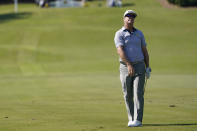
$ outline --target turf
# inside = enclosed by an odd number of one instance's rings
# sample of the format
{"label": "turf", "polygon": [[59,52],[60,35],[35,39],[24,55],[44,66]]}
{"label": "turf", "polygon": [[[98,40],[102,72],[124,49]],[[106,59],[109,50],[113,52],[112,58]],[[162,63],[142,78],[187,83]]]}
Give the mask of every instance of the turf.
{"label": "turf", "polygon": [[[164,8],[155,0],[132,0],[134,1],[124,0],[122,8],[106,8],[104,1],[89,2],[87,8],[62,8],[58,9],[54,8],[41,9],[32,4],[20,4],[18,14],[13,13],[13,5],[0,5],[0,94],[0,130],[5,131],[26,131],[45,130],[92,131],[103,130],[110,131],[115,130],[119,131],[123,130],[162,131],[193,131],[197,130],[197,91],[196,87],[197,71],[196,51],[197,47],[196,43],[197,25],[197,10],[194,8],[190,9],[182,8],[170,9]],[[144,32],[150,54],[150,62],[153,70],[152,74],[152,78],[148,81],[145,96],[144,126],[141,128],[127,128],[127,117],[119,80],[118,65],[118,58],[113,41],[114,34],[122,25],[122,15],[126,9],[134,9],[138,12],[139,16],[136,20],[135,26]]]}

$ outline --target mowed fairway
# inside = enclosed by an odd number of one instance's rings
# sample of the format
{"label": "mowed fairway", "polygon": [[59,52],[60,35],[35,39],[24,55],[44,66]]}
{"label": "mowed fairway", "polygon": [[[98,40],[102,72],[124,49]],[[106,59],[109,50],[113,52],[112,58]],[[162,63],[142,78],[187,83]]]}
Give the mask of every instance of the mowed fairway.
{"label": "mowed fairway", "polygon": [[[13,14],[13,5],[0,5],[0,131],[109,131],[197,131],[197,60],[197,47],[196,43],[197,39],[197,9],[180,8],[172,9],[163,8],[157,0],[126,0],[123,1],[124,7],[120,8],[114,8],[98,7],[98,1],[94,3],[87,8],[65,8],[57,9],[53,8],[41,9],[32,4],[19,4],[19,14]],[[127,116],[120,84],[118,67],[119,65],[115,47],[113,41],[114,34],[122,25],[122,15],[126,9],[134,9],[138,12],[139,16],[136,20],[136,27],[142,30],[146,37],[150,54],[151,66],[153,71],[151,79],[148,81],[145,96],[145,105],[143,127],[137,128],[127,128]]]}

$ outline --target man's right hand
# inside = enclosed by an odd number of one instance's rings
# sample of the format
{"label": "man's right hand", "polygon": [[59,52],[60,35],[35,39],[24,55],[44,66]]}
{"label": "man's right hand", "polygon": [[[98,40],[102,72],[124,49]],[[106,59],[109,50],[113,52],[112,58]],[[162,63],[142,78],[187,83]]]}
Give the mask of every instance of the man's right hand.
{"label": "man's right hand", "polygon": [[133,66],[131,64],[127,64],[128,72],[129,77],[130,76],[134,76],[135,72]]}
{"label": "man's right hand", "polygon": [[123,46],[120,46],[117,48],[117,52],[124,63],[126,63],[128,70],[128,75],[130,76],[134,76],[134,72],[135,74],[134,70],[133,66],[132,66],[130,62],[129,64],[129,61],[127,59],[123,49]]}

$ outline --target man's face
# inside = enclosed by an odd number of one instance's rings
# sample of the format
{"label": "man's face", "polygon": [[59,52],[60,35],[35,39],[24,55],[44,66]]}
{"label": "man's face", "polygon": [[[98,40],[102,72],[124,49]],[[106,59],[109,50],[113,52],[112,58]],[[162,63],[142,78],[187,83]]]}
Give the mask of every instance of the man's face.
{"label": "man's face", "polygon": [[131,14],[129,14],[125,16],[124,19],[124,24],[132,26],[131,25],[133,26],[135,18],[135,16]]}

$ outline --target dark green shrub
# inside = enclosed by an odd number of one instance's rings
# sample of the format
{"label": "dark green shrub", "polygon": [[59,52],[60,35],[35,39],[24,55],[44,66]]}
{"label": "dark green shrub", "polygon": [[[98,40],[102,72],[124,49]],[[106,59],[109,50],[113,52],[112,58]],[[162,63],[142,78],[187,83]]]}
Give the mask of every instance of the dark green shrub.
{"label": "dark green shrub", "polygon": [[175,2],[175,0],[168,0],[169,2],[174,4]]}
{"label": "dark green shrub", "polygon": [[197,0],[168,0],[168,2],[181,6],[197,6]]}

